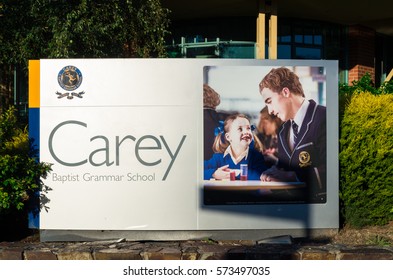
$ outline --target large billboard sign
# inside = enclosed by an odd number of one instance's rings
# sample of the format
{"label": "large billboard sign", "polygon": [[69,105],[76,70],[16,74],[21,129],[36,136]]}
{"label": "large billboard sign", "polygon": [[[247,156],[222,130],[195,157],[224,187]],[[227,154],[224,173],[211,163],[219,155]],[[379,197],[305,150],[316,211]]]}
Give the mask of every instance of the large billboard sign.
{"label": "large billboard sign", "polygon": [[[298,229],[302,228],[321,229],[338,228],[338,72],[337,61],[166,59],[61,59],[30,61],[30,130],[32,137],[38,141],[41,161],[53,164],[52,171],[44,182],[50,189],[46,194],[45,209],[40,212],[40,230],[126,230],[130,231],[169,230],[191,230]],[[298,121],[298,131],[291,130],[294,121]]]}

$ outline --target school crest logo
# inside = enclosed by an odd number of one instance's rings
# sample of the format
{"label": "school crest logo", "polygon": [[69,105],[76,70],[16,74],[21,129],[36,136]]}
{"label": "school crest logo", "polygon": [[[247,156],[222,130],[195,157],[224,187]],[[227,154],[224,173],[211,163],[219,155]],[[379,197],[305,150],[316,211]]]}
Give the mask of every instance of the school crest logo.
{"label": "school crest logo", "polygon": [[311,164],[311,158],[310,154],[306,151],[302,151],[301,153],[300,151],[299,158],[299,166],[302,167],[310,166]]}
{"label": "school crest logo", "polygon": [[59,84],[62,89],[66,90],[66,92],[61,92],[57,91],[56,94],[57,94],[59,99],[62,98],[66,97],[68,99],[72,99],[75,97],[79,98],[83,98],[83,96],[85,93],[84,91],[76,92],[75,90],[79,88],[82,82],[83,78],[81,71],[76,67],[71,65],[63,67],[60,71],[59,71],[57,79]]}

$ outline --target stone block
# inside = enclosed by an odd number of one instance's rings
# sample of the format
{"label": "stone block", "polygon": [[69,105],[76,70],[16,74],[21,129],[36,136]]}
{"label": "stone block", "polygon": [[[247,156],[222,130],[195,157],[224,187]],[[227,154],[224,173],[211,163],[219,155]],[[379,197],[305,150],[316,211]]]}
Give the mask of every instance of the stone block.
{"label": "stone block", "polygon": [[345,260],[393,260],[393,251],[377,248],[355,248],[353,249],[347,249],[341,250],[341,251],[338,255],[338,259]]}
{"label": "stone block", "polygon": [[186,246],[188,247],[182,248],[182,260],[197,260],[199,256],[198,249],[197,247],[190,247]]}
{"label": "stone block", "polygon": [[22,260],[23,258],[23,248],[18,248],[8,248],[0,249],[0,260]]}
{"label": "stone block", "polygon": [[200,260],[224,260],[228,259],[228,251],[234,247],[230,246],[224,246],[216,244],[211,244],[213,245],[203,245],[199,247],[198,251]]}
{"label": "stone block", "polygon": [[136,250],[118,249],[102,249],[104,250],[93,251],[93,256],[95,260],[140,260],[142,259],[140,250]]}
{"label": "stone block", "polygon": [[301,259],[304,260],[335,260],[336,258],[336,254],[328,252],[322,251],[307,251],[301,253]]}
{"label": "stone block", "polygon": [[245,258],[252,260],[300,260],[301,256],[299,252],[294,248],[290,245],[272,245],[262,244],[250,248],[247,252]]}
{"label": "stone block", "polygon": [[142,259],[145,260],[181,260],[182,256],[182,252],[181,252],[180,248],[158,248],[152,247],[154,248],[148,248],[145,250],[141,252]]}
{"label": "stone block", "polygon": [[59,251],[61,252],[57,252],[57,259],[60,260],[93,260],[93,258],[91,252],[83,251]]}
{"label": "stone block", "polygon": [[314,245],[312,246],[308,246],[302,247],[298,249],[297,250],[301,256],[302,261],[303,260],[334,260],[337,258],[337,254],[340,250],[333,246],[318,246]]}
{"label": "stone block", "polygon": [[24,259],[27,260],[57,260],[57,258],[55,254],[49,250],[26,250],[24,253]]}
{"label": "stone block", "polygon": [[248,257],[248,252],[249,252],[251,247],[247,247],[243,246],[241,247],[230,249],[227,253],[227,258],[230,260],[246,260]]}

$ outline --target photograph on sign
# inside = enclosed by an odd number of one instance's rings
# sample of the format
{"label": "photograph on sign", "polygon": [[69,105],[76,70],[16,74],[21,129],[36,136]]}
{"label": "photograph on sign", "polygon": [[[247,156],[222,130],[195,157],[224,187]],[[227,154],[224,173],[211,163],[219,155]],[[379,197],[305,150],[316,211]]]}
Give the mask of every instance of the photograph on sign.
{"label": "photograph on sign", "polygon": [[204,66],[203,100],[203,135],[204,151],[203,174],[204,178],[203,199],[205,205],[295,203],[326,203],[326,71],[324,67],[310,66]]}

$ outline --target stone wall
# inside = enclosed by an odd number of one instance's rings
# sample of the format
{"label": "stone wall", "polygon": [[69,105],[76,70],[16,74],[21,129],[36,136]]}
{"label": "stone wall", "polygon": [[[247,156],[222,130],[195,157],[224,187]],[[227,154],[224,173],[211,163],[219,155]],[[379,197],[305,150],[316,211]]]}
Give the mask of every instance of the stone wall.
{"label": "stone wall", "polygon": [[219,242],[211,241],[147,242],[115,241],[97,241],[93,242],[41,243],[5,242],[0,243],[0,260],[393,260],[393,247],[357,246],[348,246],[336,244],[257,244],[250,241],[231,241]]}

